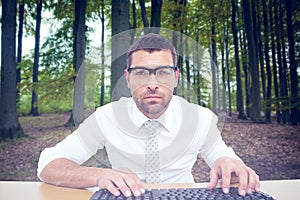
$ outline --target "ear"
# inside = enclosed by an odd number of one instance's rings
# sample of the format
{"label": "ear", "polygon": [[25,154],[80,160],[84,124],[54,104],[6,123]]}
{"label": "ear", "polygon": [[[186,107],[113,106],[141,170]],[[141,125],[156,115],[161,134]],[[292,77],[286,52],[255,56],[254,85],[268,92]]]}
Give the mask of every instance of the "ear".
{"label": "ear", "polygon": [[124,72],[124,76],[126,80],[127,86],[129,89],[130,87],[129,74],[127,70],[125,68]]}
{"label": "ear", "polygon": [[175,71],[175,79],[174,88],[177,87],[179,79],[180,74],[180,70],[179,69]]}

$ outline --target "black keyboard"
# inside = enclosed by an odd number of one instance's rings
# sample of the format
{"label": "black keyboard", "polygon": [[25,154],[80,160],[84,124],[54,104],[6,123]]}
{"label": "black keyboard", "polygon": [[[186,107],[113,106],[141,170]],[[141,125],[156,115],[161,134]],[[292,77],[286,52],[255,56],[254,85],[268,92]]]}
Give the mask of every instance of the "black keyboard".
{"label": "black keyboard", "polygon": [[210,190],[203,188],[196,188],[174,189],[168,188],[170,189],[155,189],[147,190],[142,196],[136,197],[134,196],[130,197],[126,197],[122,194],[119,196],[115,196],[105,189],[101,189],[93,194],[90,200],[275,200],[270,196],[262,192],[254,192],[250,195],[248,194],[245,196],[240,196],[238,193],[238,188],[231,188],[228,194],[223,193],[222,188],[217,188]]}

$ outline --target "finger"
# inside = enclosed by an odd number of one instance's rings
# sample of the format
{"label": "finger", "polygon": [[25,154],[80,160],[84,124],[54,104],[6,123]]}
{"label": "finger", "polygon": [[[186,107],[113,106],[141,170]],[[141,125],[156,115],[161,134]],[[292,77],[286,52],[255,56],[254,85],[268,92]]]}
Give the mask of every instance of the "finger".
{"label": "finger", "polygon": [[260,179],[258,175],[256,175],[256,180],[255,187],[255,191],[258,192],[260,191]]}
{"label": "finger", "polygon": [[247,171],[242,169],[239,170],[235,172],[239,179],[239,193],[241,196],[245,196],[246,194],[246,192],[248,188],[248,178],[249,176]]}
{"label": "finger", "polygon": [[136,175],[132,174],[125,176],[124,179],[126,183],[126,184],[132,192],[134,195],[135,196],[139,196],[145,192],[145,191],[142,184],[140,180]]}
{"label": "finger", "polygon": [[229,193],[230,187],[231,171],[223,169],[222,172],[222,185],[223,191],[225,194]]}
{"label": "finger", "polygon": [[129,197],[132,196],[131,190],[125,182],[126,181],[122,178],[119,178],[113,181],[114,183],[119,189],[125,197]]}
{"label": "finger", "polygon": [[248,168],[248,185],[247,194],[251,194],[253,190],[254,191],[255,190],[257,181],[259,181],[257,174],[250,168]]}
{"label": "finger", "polygon": [[219,176],[217,170],[214,168],[212,168],[210,172],[210,181],[208,185],[207,184],[207,189],[211,189],[215,188],[218,182]]}
{"label": "finger", "polygon": [[105,188],[115,196],[119,196],[120,195],[120,191],[119,190],[111,181],[107,181],[107,183],[102,186],[98,186],[101,188]]}
{"label": "finger", "polygon": [[123,173],[123,178],[127,185],[131,190],[134,194],[135,196],[139,196],[144,193],[145,193],[145,190],[143,185],[138,176],[129,169],[125,168],[126,169],[118,169],[121,170]]}

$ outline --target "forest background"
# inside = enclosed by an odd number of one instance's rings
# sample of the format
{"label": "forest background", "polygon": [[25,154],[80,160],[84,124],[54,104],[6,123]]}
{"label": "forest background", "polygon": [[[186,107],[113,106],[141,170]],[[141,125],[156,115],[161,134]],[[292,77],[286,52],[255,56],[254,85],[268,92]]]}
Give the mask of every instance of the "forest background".
{"label": "forest background", "polygon": [[[83,121],[90,111],[120,97],[113,90],[122,78],[126,62],[123,54],[132,42],[142,34],[149,32],[155,32],[167,36],[178,50],[178,66],[182,72],[177,94],[193,102],[210,108],[225,119],[235,119],[239,122],[261,125],[285,125],[278,129],[288,134],[295,142],[291,151],[295,153],[299,150],[300,99],[299,95],[300,63],[300,2],[293,0],[233,0],[229,1],[217,0],[138,0],[100,0],[96,1],[86,0],[35,0],[2,0],[1,31],[1,82],[0,105],[0,138],[2,162],[12,159],[8,153],[27,137],[34,138],[41,129],[38,118],[47,116],[51,119],[49,113],[63,113],[64,119],[68,116],[64,124],[53,124],[52,130],[57,132],[57,126],[71,130]],[[29,36],[34,37],[34,49],[23,55],[23,39]],[[101,34],[91,37],[94,29],[87,25],[91,23],[101,27]],[[49,30],[47,35],[41,41],[41,31],[46,23]],[[299,175],[300,162],[290,165]],[[95,40],[99,41],[100,46],[93,46]],[[96,54],[98,59],[96,64],[92,56]],[[35,156],[32,161],[36,164],[37,159]],[[93,74],[92,78],[86,74]]]}

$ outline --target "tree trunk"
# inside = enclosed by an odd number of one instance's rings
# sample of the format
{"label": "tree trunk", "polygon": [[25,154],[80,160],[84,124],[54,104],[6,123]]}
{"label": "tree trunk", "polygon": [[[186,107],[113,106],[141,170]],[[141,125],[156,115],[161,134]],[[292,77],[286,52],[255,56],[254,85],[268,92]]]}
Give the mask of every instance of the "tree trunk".
{"label": "tree trunk", "polygon": [[85,19],[87,0],[74,0],[75,14],[75,18],[73,27],[74,41],[73,47],[74,55],[74,60],[73,58],[75,72],[76,74],[74,85],[74,87],[72,113],[66,126],[74,126],[72,125],[78,126],[84,119],[84,99],[85,91],[84,93],[85,83],[85,62],[84,64],[85,56],[86,43],[85,32],[86,30]]}
{"label": "tree trunk", "polygon": [[112,56],[111,79],[111,101],[119,100],[118,99],[123,96],[130,96],[130,92],[126,84],[125,79],[123,75],[126,67],[126,53],[131,41],[129,17],[129,0],[117,1],[119,0],[112,0],[111,2],[112,8],[111,6],[112,18]]}
{"label": "tree trunk", "polygon": [[224,46],[228,47],[228,27],[226,26],[224,26],[224,39],[223,44],[221,50],[221,60],[222,66],[221,64],[222,80],[222,112],[226,112],[226,82],[225,77],[226,79],[225,71],[226,73],[225,60],[225,50]]}
{"label": "tree trunk", "polygon": [[200,77],[200,72],[201,68],[199,60],[200,55],[199,54],[199,34],[196,34],[196,56],[197,54],[196,58],[196,62],[197,70],[196,68],[197,75],[196,73],[196,78],[197,82],[196,80],[197,88],[196,86],[197,96],[197,101],[198,105],[201,105],[201,93],[200,86],[201,82]]}
{"label": "tree trunk", "polygon": [[287,102],[288,96],[286,88],[286,77],[284,65],[285,49],[284,39],[283,30],[283,23],[281,11],[281,3],[280,3],[275,6],[274,12],[275,14],[276,33],[277,43],[277,54],[278,58],[279,74],[280,92],[280,96],[282,108],[281,122],[285,125],[288,121],[288,106]]}
{"label": "tree trunk", "polygon": [[130,25],[131,29],[131,39],[130,43],[131,45],[134,41],[135,36],[136,32],[137,24],[136,9],[136,5],[135,0],[133,0],[132,3],[132,11],[133,25]]}
{"label": "tree trunk", "polygon": [[238,38],[238,34],[236,26],[236,4],[235,0],[232,0],[232,28],[234,44],[235,63],[236,65],[236,78],[237,86],[236,101],[238,114],[238,118],[241,119],[246,119],[246,117],[244,111],[243,94],[242,87],[241,72],[240,67],[239,52],[238,47],[239,49]]}
{"label": "tree trunk", "polygon": [[38,87],[38,75],[40,47],[40,34],[42,15],[42,0],[37,0],[36,9],[36,13],[37,13],[36,17],[36,21],[35,40],[34,56],[33,73],[32,81],[33,85],[32,96],[31,105],[31,109],[30,114],[34,116],[38,116],[39,115],[38,110],[38,93],[37,95]]}
{"label": "tree trunk", "polygon": [[[283,18],[285,16],[281,15],[279,19],[279,23],[281,35],[281,39],[282,53],[282,71],[283,75],[282,86],[284,98],[284,103],[283,101],[284,106],[283,115],[286,122],[286,123],[290,123],[289,105],[289,101],[288,97],[289,97],[287,85],[287,68],[288,68],[287,64],[287,60],[286,55],[287,57],[286,49],[287,49],[285,41],[285,34]],[[281,11],[285,9],[284,6],[285,3],[281,3],[280,5],[280,9]]]}
{"label": "tree trunk", "polygon": [[149,27],[149,23],[148,21],[146,9],[145,5],[145,1],[143,0],[138,1],[140,2],[141,10],[141,14],[144,27],[147,28]]}
{"label": "tree trunk", "polygon": [[255,41],[252,23],[250,12],[249,8],[250,8],[249,0],[243,0],[242,7],[243,5],[244,14],[244,18],[246,34],[248,42],[248,55],[249,53],[248,62],[250,71],[251,79],[251,101],[252,103],[251,116],[250,116],[253,121],[258,122],[261,120],[260,111],[261,111],[260,104],[260,97],[259,78],[258,63],[257,58],[257,54]]}
{"label": "tree trunk", "polygon": [[265,103],[266,107],[265,116],[265,122],[270,123],[271,121],[271,99],[272,81],[272,75],[270,66],[269,47],[269,34],[267,10],[267,6],[266,1],[263,1],[263,12],[264,30],[264,50],[266,67],[267,79],[267,83],[266,94]]}
{"label": "tree trunk", "polygon": [[191,77],[190,76],[190,65],[189,58],[190,60],[189,56],[188,43],[187,40],[185,43],[186,47],[185,45],[186,50],[185,61],[186,69],[186,73],[187,89],[187,94],[186,96],[188,101],[192,100],[191,99],[189,94],[190,90]]}
{"label": "tree trunk", "polygon": [[271,39],[271,45],[272,59],[273,67],[272,65],[273,71],[273,79],[274,87],[275,99],[276,115],[276,119],[277,123],[280,123],[281,119],[280,113],[278,100],[279,96],[278,82],[277,79],[277,67],[275,43],[275,33],[273,23],[274,19],[273,21],[273,1],[270,1],[269,14],[270,27]]}
{"label": "tree trunk", "polygon": [[104,47],[105,49],[104,40],[105,23],[104,6],[104,0],[102,0],[101,11],[100,17],[101,23],[101,79],[100,100],[100,106],[104,105],[105,89],[105,62]]}
{"label": "tree trunk", "polygon": [[[244,76],[245,98],[246,112],[246,116],[249,117],[250,117],[250,99],[249,78],[248,71],[247,60],[248,58],[247,53],[247,49],[246,36],[244,31],[241,31],[240,32],[240,38],[239,38],[241,46],[242,52],[242,65]],[[244,30],[244,28],[242,29]]]}
{"label": "tree trunk", "polygon": [[151,28],[154,27],[156,27],[150,31],[157,34],[159,33],[159,29],[161,26],[161,15],[162,5],[163,1],[161,0],[151,0]]}
{"label": "tree trunk", "polygon": [[216,29],[214,19],[212,19],[211,36],[211,57],[212,55],[211,61],[212,85],[212,110],[213,112],[217,112],[217,85],[216,74],[217,62],[216,45],[216,39],[215,41],[216,33]]}
{"label": "tree trunk", "polygon": [[[17,46],[18,44],[17,51],[17,65],[21,62],[22,58],[22,43],[23,33],[24,15],[24,9],[25,5],[23,1],[19,4],[19,16],[18,33],[18,41]],[[16,82],[18,88],[18,84],[21,82],[21,70],[18,65],[17,67],[16,74]],[[17,88],[16,96],[17,104],[18,106],[19,102],[19,89]]]}
{"label": "tree trunk", "polygon": [[290,70],[291,90],[291,98],[290,102],[291,106],[291,114],[290,116],[292,125],[297,125],[300,121],[299,106],[298,87],[297,66],[295,58],[295,48],[294,43],[295,45],[294,37],[292,21],[293,11],[293,0],[288,0],[286,1],[287,25],[288,38],[289,50]]}
{"label": "tree trunk", "polygon": [[18,118],[16,102],[16,55],[15,57],[16,49],[16,20],[17,0],[2,0],[1,40],[1,82],[0,105],[0,141],[10,138],[15,138],[20,137],[25,135],[20,125]]}

